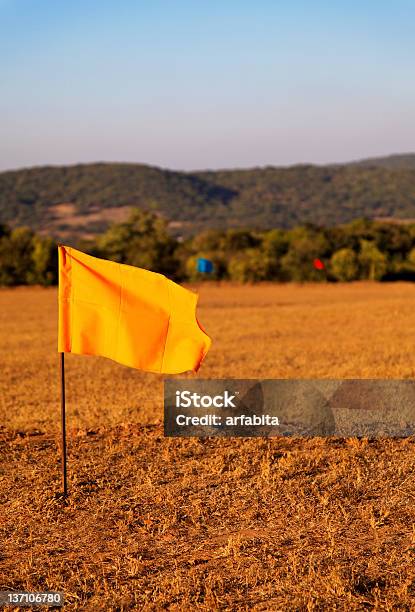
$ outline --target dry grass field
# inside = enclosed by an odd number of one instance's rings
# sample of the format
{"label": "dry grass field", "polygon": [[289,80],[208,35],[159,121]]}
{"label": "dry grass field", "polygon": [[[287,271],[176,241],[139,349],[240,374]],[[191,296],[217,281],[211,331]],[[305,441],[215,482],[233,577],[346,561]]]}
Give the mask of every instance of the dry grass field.
{"label": "dry grass field", "polygon": [[[162,377],[135,371],[101,358],[67,355],[68,438],[70,499],[66,504],[55,494],[60,488],[58,362],[56,350],[57,290],[26,288],[0,291],[0,590],[64,590],[67,610],[250,610],[415,610],[415,444],[413,440],[322,439],[164,439],[162,423]],[[237,378],[410,378],[415,374],[415,286],[408,284],[361,284],[345,285],[267,286],[200,286],[199,317],[214,342],[198,376]]]}

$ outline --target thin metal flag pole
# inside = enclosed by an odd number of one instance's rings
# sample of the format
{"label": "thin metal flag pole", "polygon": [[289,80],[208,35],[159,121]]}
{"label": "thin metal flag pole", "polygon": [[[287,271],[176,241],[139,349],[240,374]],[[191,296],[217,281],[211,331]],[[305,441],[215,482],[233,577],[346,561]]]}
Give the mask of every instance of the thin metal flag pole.
{"label": "thin metal flag pole", "polygon": [[63,497],[66,498],[67,496],[67,463],[66,440],[66,413],[65,390],[65,369],[64,352],[60,352],[60,371],[61,393],[61,429],[62,437],[61,452],[62,474],[62,481]]}

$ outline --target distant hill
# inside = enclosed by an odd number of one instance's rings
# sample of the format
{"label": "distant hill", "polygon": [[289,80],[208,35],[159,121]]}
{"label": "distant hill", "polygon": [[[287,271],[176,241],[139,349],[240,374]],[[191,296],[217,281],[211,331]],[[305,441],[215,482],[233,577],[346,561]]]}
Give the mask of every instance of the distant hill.
{"label": "distant hill", "polygon": [[366,167],[380,167],[392,169],[415,169],[415,153],[409,153],[405,154],[397,154],[383,157],[369,158],[350,163],[347,165],[358,165]]}
{"label": "distant hill", "polygon": [[0,173],[0,222],[16,225],[27,225],[38,231],[59,237],[74,236],[90,236],[105,229],[110,222],[125,220],[131,206],[136,206],[156,211],[171,220],[172,230],[176,233],[188,234],[209,227],[288,228],[298,224],[311,223],[329,226],[347,222],[357,217],[407,219],[415,219],[415,154],[365,160],[348,164],[322,166],[306,165],[198,172],[177,172],[140,164],[102,163],[57,167],[37,167]]}

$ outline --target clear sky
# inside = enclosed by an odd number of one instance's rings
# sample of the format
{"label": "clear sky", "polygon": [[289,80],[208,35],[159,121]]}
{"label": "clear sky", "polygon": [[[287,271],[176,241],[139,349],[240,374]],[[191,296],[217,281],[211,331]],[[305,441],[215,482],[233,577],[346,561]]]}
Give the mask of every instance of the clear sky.
{"label": "clear sky", "polygon": [[407,0],[141,0],[0,0],[0,168],[7,169],[30,165],[74,163],[92,161],[133,161],[180,169],[192,169],[331,162],[415,150],[415,1]]}

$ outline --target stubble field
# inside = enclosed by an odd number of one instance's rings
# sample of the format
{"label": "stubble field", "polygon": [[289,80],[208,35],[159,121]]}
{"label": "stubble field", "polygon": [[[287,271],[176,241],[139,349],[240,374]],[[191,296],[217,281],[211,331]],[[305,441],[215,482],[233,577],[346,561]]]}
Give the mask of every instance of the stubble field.
{"label": "stubble field", "polygon": [[[162,417],[163,377],[130,369],[104,359],[72,355],[66,357],[70,497],[66,504],[55,494],[60,490],[58,356],[56,350],[57,294],[55,289],[24,288],[0,292],[0,590],[63,590],[68,610],[363,610],[415,609],[415,440],[323,439],[164,439]],[[198,316],[214,342],[198,376],[205,378],[414,378],[415,368],[415,286],[408,284],[357,284],[343,285],[200,286]]]}

